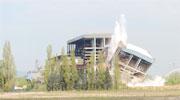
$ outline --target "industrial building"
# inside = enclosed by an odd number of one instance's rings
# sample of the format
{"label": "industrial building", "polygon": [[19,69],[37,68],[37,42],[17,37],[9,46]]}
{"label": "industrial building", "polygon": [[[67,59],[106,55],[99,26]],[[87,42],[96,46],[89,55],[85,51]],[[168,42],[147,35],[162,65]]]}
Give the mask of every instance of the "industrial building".
{"label": "industrial building", "polygon": [[92,53],[95,53],[96,55],[96,59],[98,56],[98,52],[103,50],[105,47],[109,45],[111,38],[111,34],[109,33],[91,33],[93,34],[88,34],[82,35],[78,37],[72,39],[68,41],[67,46],[67,54],[70,55],[70,52],[73,50],[75,50],[75,56],[78,57],[82,58],[85,62],[88,60]]}
{"label": "industrial building", "polygon": [[[124,83],[133,82],[137,82],[141,81],[145,78],[147,70],[149,69],[153,62],[153,58],[149,53],[149,52],[141,48],[131,44],[129,44],[125,47],[127,48],[117,48],[116,53],[118,56],[120,60],[119,63],[122,80]],[[94,33],[90,34],[87,34],[76,37],[72,39],[67,42],[67,54],[70,55],[70,53],[73,49],[75,51],[75,55],[77,59],[77,66],[85,66],[92,53],[94,53],[96,58],[96,62],[98,61],[98,57],[99,51],[104,51],[107,49],[108,49],[111,39],[111,33]],[[109,67],[113,70],[112,66]]]}
{"label": "industrial building", "polygon": [[134,83],[138,82],[143,81],[144,77],[145,78],[147,70],[149,69],[153,62],[153,57],[145,50],[141,48],[131,44],[128,44],[126,48],[121,48],[123,49],[119,50],[118,56],[120,60],[119,63],[121,69],[121,73],[122,81],[125,83],[131,82]]}

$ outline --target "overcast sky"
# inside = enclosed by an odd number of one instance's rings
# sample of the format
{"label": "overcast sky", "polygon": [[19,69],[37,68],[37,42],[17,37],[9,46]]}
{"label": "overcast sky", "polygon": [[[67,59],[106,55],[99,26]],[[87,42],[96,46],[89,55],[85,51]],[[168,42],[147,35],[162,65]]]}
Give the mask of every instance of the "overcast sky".
{"label": "overcast sky", "polygon": [[[153,75],[163,75],[172,69],[180,67],[180,1],[178,0],[0,0],[0,55],[2,52],[3,45],[6,40],[8,40],[11,42],[12,50],[14,55],[18,73],[26,72],[26,71],[34,68],[34,64],[36,59],[38,59],[40,64],[42,64],[46,57],[46,48],[48,44],[53,45],[53,54],[59,53],[61,48],[66,46],[66,41],[72,38],[83,34],[95,32],[113,32],[115,21],[120,14],[125,14],[127,22],[128,42],[139,46],[144,48],[148,50],[155,59],[155,61],[153,65],[148,72]],[[2,54],[0,57],[2,59]]]}

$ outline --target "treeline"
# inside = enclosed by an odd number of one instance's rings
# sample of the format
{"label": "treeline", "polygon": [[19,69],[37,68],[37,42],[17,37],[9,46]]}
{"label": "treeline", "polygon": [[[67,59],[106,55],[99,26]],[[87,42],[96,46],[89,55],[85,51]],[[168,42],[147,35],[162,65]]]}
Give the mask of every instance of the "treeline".
{"label": "treeline", "polygon": [[114,73],[112,77],[110,74],[110,72],[108,68],[105,63],[105,58],[102,52],[99,55],[99,59],[97,64],[94,64],[95,58],[93,53],[90,58],[90,59],[86,65],[87,66],[83,66],[83,68],[77,69],[75,58],[75,54],[73,50],[70,55],[71,56],[67,56],[64,52],[64,49],[61,50],[61,55],[58,59],[58,57],[52,57],[52,47],[50,44],[47,48],[47,59],[46,61],[44,74],[45,78],[45,83],[48,91],[67,90],[75,90],[73,89],[80,90],[102,90],[107,89],[105,90],[112,89],[118,89],[122,87],[122,85],[120,77],[120,70],[118,64],[118,59],[116,56],[113,61],[115,69],[113,73]]}
{"label": "treeline", "polygon": [[[80,68],[77,68],[76,64],[76,60],[74,51],[72,51],[70,55],[66,56],[64,49],[61,50],[61,56],[52,56],[52,47],[50,44],[47,48],[47,60],[46,58],[43,74],[42,72],[44,79],[44,83],[40,83],[35,80],[31,80],[24,77],[17,78],[16,75],[16,68],[13,55],[11,49],[11,47],[10,42],[6,41],[3,47],[2,54],[2,59],[0,59],[0,91],[15,91],[14,87],[17,86],[26,87],[25,91],[44,91],[49,90],[47,91],[72,90],[106,90],[113,89],[117,90],[121,88],[124,88],[125,86],[121,81],[121,77],[120,68],[118,62],[119,61],[118,57],[114,57],[112,61],[112,65],[114,69],[111,73],[111,76],[109,70],[105,62],[105,58],[103,53],[101,51],[98,57],[98,63],[95,64],[95,57],[93,53],[86,65]],[[166,82],[167,85],[175,85],[180,84],[180,74],[178,73],[173,73],[167,77]]]}
{"label": "treeline", "polygon": [[16,69],[13,56],[11,51],[11,47],[10,42],[6,41],[3,48],[2,60],[0,60],[0,90],[3,91],[12,91],[14,87],[15,83],[16,71]]}

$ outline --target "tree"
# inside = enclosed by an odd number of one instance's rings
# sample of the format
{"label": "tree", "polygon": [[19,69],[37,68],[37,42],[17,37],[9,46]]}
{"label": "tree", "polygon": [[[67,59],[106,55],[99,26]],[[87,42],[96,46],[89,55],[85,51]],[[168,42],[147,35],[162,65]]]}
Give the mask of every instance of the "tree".
{"label": "tree", "polygon": [[2,64],[3,63],[2,65],[3,79],[3,88],[5,91],[9,91],[12,90],[15,83],[15,79],[16,71],[14,60],[11,50],[10,42],[8,41],[6,41],[4,45],[3,52],[3,60]]}
{"label": "tree", "polygon": [[50,72],[52,71],[52,62],[51,64],[52,60],[51,62],[52,52],[52,47],[53,46],[49,45],[47,47],[47,57],[45,67],[44,76],[45,82],[47,85],[49,74],[50,76]]}
{"label": "tree", "polygon": [[112,86],[112,78],[109,72],[109,68],[107,66],[105,74],[104,88],[104,89],[108,89],[107,90],[111,88]]}
{"label": "tree", "polygon": [[47,90],[49,91],[58,90],[59,90],[61,86],[60,82],[61,84],[61,79],[62,79],[60,71],[61,71],[60,61],[57,59],[57,57],[52,58],[52,46],[50,45],[48,45],[47,50],[47,58],[45,66],[44,76]]}
{"label": "tree", "polygon": [[0,87],[2,90],[4,83],[4,77],[3,74],[4,76],[3,71],[3,60],[0,60]]}
{"label": "tree", "polygon": [[61,89],[61,83],[60,85],[61,79],[62,78],[58,76],[61,76],[57,73],[54,72],[50,74],[48,80],[47,89],[48,91],[52,91],[56,90],[56,91]]}
{"label": "tree", "polygon": [[119,89],[121,84],[121,80],[120,67],[118,61],[119,63],[119,59],[118,56],[115,56],[113,59],[114,75],[114,77],[113,82],[114,80],[113,84],[113,88],[117,90]]}
{"label": "tree", "polygon": [[100,51],[99,56],[98,63],[98,67],[96,73],[97,77],[96,75],[97,78],[96,83],[96,88],[99,89],[97,88],[101,89],[104,89],[105,80],[106,76],[105,78],[106,67],[105,62],[105,58],[102,51],[101,53]]}
{"label": "tree", "polygon": [[69,79],[70,84],[69,82],[70,87],[68,88],[73,89],[77,82],[78,82],[79,78],[78,71],[76,65],[76,60],[75,62],[76,58],[75,60],[75,54],[74,50],[72,51],[71,52],[70,59],[71,63],[70,68],[70,74],[69,72],[70,76],[70,81]]}
{"label": "tree", "polygon": [[87,66],[87,77],[88,89],[95,89],[95,78],[94,65],[94,60],[95,58],[93,53],[92,53],[88,63],[87,64],[86,68]]}
{"label": "tree", "polygon": [[70,74],[71,70],[69,61],[67,55],[65,55],[64,50],[64,48],[63,47],[61,52],[62,52],[61,56],[60,60],[61,59],[60,63],[61,61],[61,69],[60,73],[63,77],[62,76],[62,80],[64,80],[64,83],[63,84],[65,85],[65,89],[70,89],[71,82],[70,84],[71,79]]}

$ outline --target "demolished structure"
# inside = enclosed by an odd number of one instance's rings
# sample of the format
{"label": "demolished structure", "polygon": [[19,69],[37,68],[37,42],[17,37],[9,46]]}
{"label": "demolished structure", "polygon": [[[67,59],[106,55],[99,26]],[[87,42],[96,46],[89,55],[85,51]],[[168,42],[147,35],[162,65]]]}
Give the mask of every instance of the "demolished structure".
{"label": "demolished structure", "polygon": [[128,44],[126,48],[122,48],[120,51],[119,49],[118,56],[120,60],[119,61],[119,65],[121,69],[121,75],[122,81],[123,83],[127,83],[132,82],[130,83],[135,83],[143,81],[144,77],[145,78],[147,70],[149,69],[153,62],[153,59],[151,55],[145,50],[141,48],[131,44]]}
{"label": "demolished structure", "polygon": [[96,69],[96,64],[98,60],[98,56],[100,51],[103,51],[106,56],[106,61],[107,67],[111,68],[110,69],[111,75],[113,75],[113,70],[112,59],[115,55],[119,57],[119,65],[120,69],[122,82],[128,84],[126,83],[133,82],[138,82],[143,81],[146,75],[147,70],[149,69],[153,62],[153,58],[149,53],[149,52],[144,49],[141,48],[134,45],[130,44],[127,43],[127,36],[125,28],[125,23],[124,16],[121,16],[120,21],[119,19],[116,23],[114,34],[106,33],[95,33],[83,35],[72,39],[68,41],[67,46],[67,54],[70,55],[71,50],[75,50],[75,52],[77,67],[80,69],[86,65],[92,53],[93,55],[94,53],[95,59],[94,69]]}

